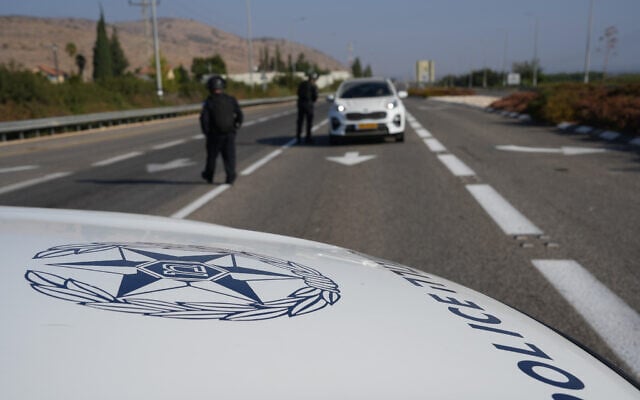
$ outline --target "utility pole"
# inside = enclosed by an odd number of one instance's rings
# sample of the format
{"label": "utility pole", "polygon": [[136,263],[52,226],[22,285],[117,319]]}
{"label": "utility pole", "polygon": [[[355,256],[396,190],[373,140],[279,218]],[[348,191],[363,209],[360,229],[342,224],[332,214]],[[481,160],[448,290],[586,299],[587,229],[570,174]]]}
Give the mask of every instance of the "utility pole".
{"label": "utility pole", "polygon": [[156,7],[160,0],[143,0],[139,3],[136,3],[130,0],[129,1],[129,5],[136,6],[141,6],[143,9],[143,18],[146,18],[147,7],[151,6],[152,16],[153,44],[153,49],[155,56],[156,78],[157,89],[157,93],[158,97],[163,98],[162,76],[160,60],[158,35],[157,20]]}
{"label": "utility pole", "polygon": [[139,2],[134,2],[131,0],[129,0],[129,6],[137,6],[141,7],[141,17],[144,24],[145,36],[148,41],[148,56],[151,56],[154,52],[154,47],[152,35],[152,32],[149,15],[149,8],[151,7],[150,0],[142,0]]}
{"label": "utility pole", "polygon": [[60,81],[60,76],[58,60],[57,55],[57,45],[53,43],[52,48],[54,60],[55,72],[55,77],[56,83],[59,83]]}
{"label": "utility pole", "polygon": [[247,13],[248,25],[247,23],[248,29],[248,54],[249,72],[250,84],[253,88],[253,63],[252,59],[253,55],[252,42],[251,17],[250,4],[250,0],[246,0]]}
{"label": "utility pole", "polygon": [[157,23],[156,4],[157,0],[151,0],[152,14],[154,41],[155,60],[156,68],[156,73],[157,93],[158,97],[163,98],[162,78],[162,74],[161,70],[159,49],[158,32]]}
{"label": "utility pole", "polygon": [[507,86],[507,74],[506,70],[507,58],[508,38],[508,31],[506,31],[505,34],[504,44],[503,59],[502,72],[503,70],[503,86]]}
{"label": "utility pole", "polygon": [[591,41],[591,37],[593,14],[593,5],[594,1],[590,0],[589,14],[588,19],[587,35],[585,55],[584,70],[584,83],[589,83],[590,54]]}
{"label": "utility pole", "polygon": [[535,87],[537,86],[538,66],[538,33],[539,21],[539,17],[535,17],[534,40],[534,49],[533,66],[532,64],[533,69],[533,73],[532,86]]}

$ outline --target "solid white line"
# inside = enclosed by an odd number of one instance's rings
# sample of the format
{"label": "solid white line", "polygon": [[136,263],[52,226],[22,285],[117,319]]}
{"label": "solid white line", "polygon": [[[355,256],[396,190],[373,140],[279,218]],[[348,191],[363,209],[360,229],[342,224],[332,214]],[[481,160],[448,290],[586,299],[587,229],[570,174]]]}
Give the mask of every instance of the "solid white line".
{"label": "solid white line", "polygon": [[97,162],[93,163],[92,166],[104,166],[112,164],[131,158],[144,154],[141,152],[131,152],[129,153],[117,156]]}
{"label": "solid white line", "polygon": [[205,138],[204,134],[196,134],[198,135],[193,135],[191,138],[191,139],[196,140],[200,140],[205,139]]}
{"label": "solid white line", "polygon": [[3,173],[16,172],[28,170],[36,169],[39,167],[36,165],[27,165],[25,166],[21,166],[2,168],[0,169],[0,173]]}
{"label": "solid white line", "polygon": [[157,150],[159,150],[171,147],[185,143],[185,140],[177,140],[173,141],[167,142],[153,146],[152,149]]}
{"label": "solid white line", "polygon": [[283,152],[281,149],[277,149],[270,153],[266,156],[256,162],[241,172],[241,175],[245,176],[250,174],[254,172],[265,164],[282,153]]}
{"label": "solid white line", "polygon": [[435,138],[431,138],[429,139],[424,139],[425,144],[427,145],[432,152],[444,152],[448,150]]}
{"label": "solid white line", "polygon": [[560,293],[576,310],[618,356],[629,366],[636,377],[640,376],[640,318],[639,314],[574,260],[532,260],[533,264]]}
{"label": "solid white line", "polygon": [[454,155],[450,154],[444,155],[438,155],[439,160],[456,176],[474,176],[476,173],[463,162]]}
{"label": "solid white line", "polygon": [[319,128],[328,123],[328,119],[324,119],[324,120],[317,124],[312,127],[312,132],[314,132],[318,130]]}
{"label": "solid white line", "polygon": [[71,172],[58,172],[60,173],[55,173],[43,176],[42,177],[24,181],[14,184],[10,185],[0,188],[0,194],[3,194],[35,185],[66,176],[71,175]]}
{"label": "solid white line", "polygon": [[415,129],[417,135],[422,138],[430,138],[432,137],[431,133],[427,130],[423,128],[417,128],[419,129]]}
{"label": "solid white line", "polygon": [[515,208],[495,190],[490,185],[483,184],[466,185],[467,189],[481,206],[500,228],[508,235],[533,235],[542,234],[543,232]]}
{"label": "solid white line", "polygon": [[222,184],[194,201],[175,213],[171,215],[172,218],[176,218],[183,219],[195,211],[200,208],[223,192],[231,186],[227,184]]}

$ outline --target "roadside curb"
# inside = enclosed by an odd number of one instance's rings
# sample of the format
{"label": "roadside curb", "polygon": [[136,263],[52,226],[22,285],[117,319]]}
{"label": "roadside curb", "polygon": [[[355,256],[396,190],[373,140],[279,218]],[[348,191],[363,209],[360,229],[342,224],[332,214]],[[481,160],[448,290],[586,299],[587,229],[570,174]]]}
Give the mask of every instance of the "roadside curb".
{"label": "roadside curb", "polygon": [[[618,132],[596,128],[590,126],[577,124],[572,122],[568,122],[564,121],[556,125],[557,129],[563,132],[589,136],[592,138],[609,142],[614,142],[626,144],[640,148],[640,137],[625,135]],[[517,119],[522,122],[534,122],[530,115],[496,109],[488,107],[484,110],[490,113],[494,113],[505,117]]]}

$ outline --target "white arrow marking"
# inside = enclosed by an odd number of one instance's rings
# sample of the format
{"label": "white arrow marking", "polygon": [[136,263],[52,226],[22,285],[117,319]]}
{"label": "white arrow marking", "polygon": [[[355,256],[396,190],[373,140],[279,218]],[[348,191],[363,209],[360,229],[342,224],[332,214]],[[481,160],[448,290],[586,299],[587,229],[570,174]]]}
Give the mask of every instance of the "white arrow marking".
{"label": "white arrow marking", "polygon": [[190,166],[196,163],[187,158],[180,158],[182,159],[177,159],[164,164],[147,164],[147,173],[153,173],[157,172],[162,171]]}
{"label": "white arrow marking", "polygon": [[519,152],[540,153],[553,153],[567,155],[578,155],[585,154],[602,153],[608,151],[605,149],[599,149],[576,147],[547,148],[531,147],[519,146],[515,145],[501,145],[495,147],[499,150]]}
{"label": "white arrow marking", "polygon": [[376,157],[376,155],[364,155],[360,156],[358,152],[346,152],[344,156],[336,157],[325,157],[330,161],[336,162],[345,165],[350,166],[370,160]]}

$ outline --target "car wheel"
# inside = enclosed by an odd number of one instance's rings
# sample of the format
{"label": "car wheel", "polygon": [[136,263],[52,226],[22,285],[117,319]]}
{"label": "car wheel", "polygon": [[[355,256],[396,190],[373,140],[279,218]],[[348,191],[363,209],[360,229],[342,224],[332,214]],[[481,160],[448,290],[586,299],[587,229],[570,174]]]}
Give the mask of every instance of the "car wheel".
{"label": "car wheel", "polygon": [[396,142],[404,142],[404,132],[400,132],[402,133],[397,134],[396,139],[395,137]]}

